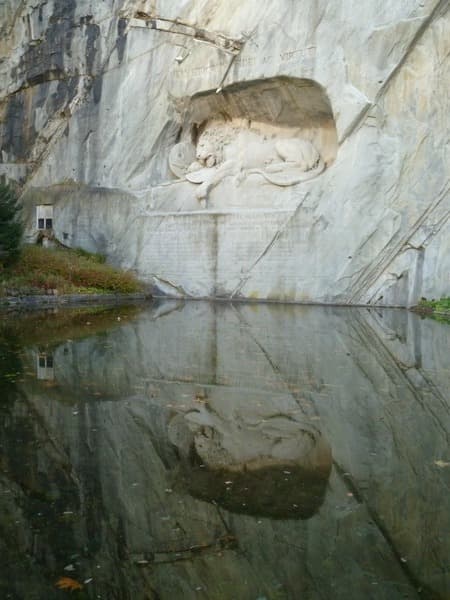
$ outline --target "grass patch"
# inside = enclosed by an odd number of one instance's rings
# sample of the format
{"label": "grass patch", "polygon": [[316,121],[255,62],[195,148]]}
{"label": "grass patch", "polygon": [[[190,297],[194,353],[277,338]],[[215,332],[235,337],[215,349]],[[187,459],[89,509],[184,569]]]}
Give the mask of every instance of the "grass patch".
{"label": "grass patch", "polygon": [[425,298],[422,298],[417,306],[413,310],[425,316],[429,316],[433,318],[442,322],[450,323],[450,297],[445,297],[438,300],[433,299],[429,300]]}
{"label": "grass patch", "polygon": [[39,246],[24,246],[19,262],[0,271],[0,295],[5,296],[27,295],[53,293],[64,294],[85,293],[133,293],[142,291],[142,286],[132,273],[118,270],[111,266],[104,264],[104,259],[101,255],[91,254],[80,249],[72,250],[61,248],[50,249]]}
{"label": "grass patch", "polygon": [[104,255],[96,253],[92,253],[85,250],[81,248],[77,248],[73,249],[73,251],[76,255],[80,257],[89,259],[89,260],[98,264],[105,264],[106,260],[106,258]]}

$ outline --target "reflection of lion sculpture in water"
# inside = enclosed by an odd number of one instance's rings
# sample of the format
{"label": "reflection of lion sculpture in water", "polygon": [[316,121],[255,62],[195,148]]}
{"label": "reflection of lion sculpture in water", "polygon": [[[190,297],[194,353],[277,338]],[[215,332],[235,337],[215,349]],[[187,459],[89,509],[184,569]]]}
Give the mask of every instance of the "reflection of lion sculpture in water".
{"label": "reflection of lion sculpture in water", "polygon": [[183,142],[174,146],[169,157],[169,162],[172,172],[179,177],[185,177],[189,182],[201,184],[196,193],[198,200],[205,200],[212,189],[228,176],[235,176],[238,184],[246,175],[258,174],[264,177],[269,183],[279,186],[290,186],[313,178],[324,170],[325,165],[318,151],[310,141],[297,137],[268,137],[255,130],[236,127],[226,124],[218,124],[207,129],[201,134],[196,148],[191,144]]}
{"label": "reflection of lion sculpture in water", "polygon": [[[320,429],[306,414],[298,411],[298,405],[289,397],[275,401],[270,395],[262,394],[254,397],[257,402],[247,403],[245,398],[236,398],[221,390],[212,392],[209,398],[206,390],[202,390],[203,403],[186,405],[170,418],[167,427],[168,438],[177,450],[180,460],[180,470],[175,477],[178,485],[185,487],[195,497],[218,504],[231,511],[280,518],[309,518],[316,512],[323,502],[332,465],[331,449]],[[233,407],[230,412],[230,401],[233,397]]]}

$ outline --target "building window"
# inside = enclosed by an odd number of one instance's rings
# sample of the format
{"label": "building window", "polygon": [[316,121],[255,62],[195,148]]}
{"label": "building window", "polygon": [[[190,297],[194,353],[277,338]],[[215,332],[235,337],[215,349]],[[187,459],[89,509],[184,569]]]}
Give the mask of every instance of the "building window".
{"label": "building window", "polygon": [[53,355],[45,352],[40,352],[37,357],[37,379],[42,380],[54,380],[55,377],[54,372],[54,366]]}
{"label": "building window", "polygon": [[37,228],[40,230],[48,230],[53,228],[53,205],[48,204],[46,205],[38,205],[36,208]]}

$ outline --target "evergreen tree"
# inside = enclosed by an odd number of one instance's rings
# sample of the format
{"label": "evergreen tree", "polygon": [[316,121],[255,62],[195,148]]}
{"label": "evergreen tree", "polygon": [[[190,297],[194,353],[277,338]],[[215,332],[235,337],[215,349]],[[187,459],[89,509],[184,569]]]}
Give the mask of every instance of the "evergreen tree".
{"label": "evergreen tree", "polygon": [[17,197],[13,189],[8,185],[0,181],[0,265],[7,265],[12,263],[19,257],[21,247],[23,231],[23,225],[19,217],[20,207],[18,204]]}

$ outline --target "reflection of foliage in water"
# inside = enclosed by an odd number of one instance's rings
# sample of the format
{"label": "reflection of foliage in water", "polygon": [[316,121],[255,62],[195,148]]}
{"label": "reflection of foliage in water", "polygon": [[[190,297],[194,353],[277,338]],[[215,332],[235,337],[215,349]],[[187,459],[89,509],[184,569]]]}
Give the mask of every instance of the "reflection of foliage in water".
{"label": "reflection of foliage in water", "polygon": [[135,317],[142,308],[138,306],[108,308],[102,307],[52,310],[48,311],[26,312],[6,312],[0,315],[0,403],[4,403],[14,399],[17,393],[17,382],[24,370],[21,354],[26,346],[38,345],[43,349],[57,344],[68,339],[77,339],[90,336],[106,331]]}
{"label": "reflection of foliage in water", "polygon": [[450,324],[450,297],[445,297],[438,300],[429,300],[422,298],[418,305],[411,310],[425,316],[430,317],[440,322]]}
{"label": "reflection of foliage in water", "polygon": [[33,312],[7,313],[2,320],[0,316],[0,339],[6,335],[11,340],[15,337],[15,343],[22,346],[36,344],[54,344],[69,339],[79,339],[109,330],[115,325],[119,325],[135,317],[143,308],[138,305],[133,306],[106,307],[95,307],[71,309],[67,308]]}
{"label": "reflection of foliage in water", "polygon": [[14,401],[16,390],[16,381],[22,373],[23,369],[20,353],[20,347],[15,337],[6,331],[2,336],[0,331],[0,411],[5,404]]}

